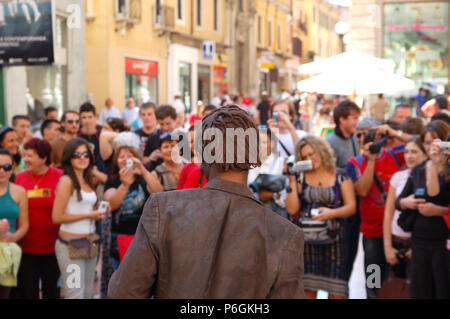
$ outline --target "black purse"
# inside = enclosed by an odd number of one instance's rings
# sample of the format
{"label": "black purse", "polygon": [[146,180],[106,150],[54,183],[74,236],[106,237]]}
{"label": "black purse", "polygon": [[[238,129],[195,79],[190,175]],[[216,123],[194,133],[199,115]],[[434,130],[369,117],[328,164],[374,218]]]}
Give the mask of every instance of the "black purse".
{"label": "black purse", "polygon": [[398,219],[397,224],[406,232],[412,232],[415,222],[417,216],[417,212],[413,210],[404,210],[406,211],[402,211]]}

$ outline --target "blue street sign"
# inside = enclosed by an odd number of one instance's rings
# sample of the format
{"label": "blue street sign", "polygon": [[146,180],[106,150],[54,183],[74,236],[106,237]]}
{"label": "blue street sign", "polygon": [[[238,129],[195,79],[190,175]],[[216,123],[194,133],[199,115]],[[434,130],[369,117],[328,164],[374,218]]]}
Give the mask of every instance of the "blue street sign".
{"label": "blue street sign", "polygon": [[202,48],[202,57],[204,61],[212,61],[214,60],[215,52],[215,41],[203,41]]}

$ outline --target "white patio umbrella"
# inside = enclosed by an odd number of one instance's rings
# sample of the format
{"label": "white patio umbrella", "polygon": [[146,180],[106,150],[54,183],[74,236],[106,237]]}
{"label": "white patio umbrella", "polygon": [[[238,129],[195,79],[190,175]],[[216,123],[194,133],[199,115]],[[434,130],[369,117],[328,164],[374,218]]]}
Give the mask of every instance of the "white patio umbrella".
{"label": "white patio umbrella", "polygon": [[378,58],[365,54],[354,51],[350,51],[332,57],[323,59],[313,62],[301,65],[298,68],[300,74],[306,74],[311,75],[323,73],[336,68],[336,67],[353,68],[363,68],[372,67],[391,72],[393,72],[395,65],[393,61]]}
{"label": "white patio umbrella", "polygon": [[342,67],[337,67],[329,71],[320,74],[299,82],[297,86],[298,90],[302,92],[326,94],[345,95],[354,95],[352,96],[371,94],[392,94],[403,91],[411,90],[415,88],[414,81],[404,77],[372,67],[367,66],[358,68],[352,67],[348,68]]}

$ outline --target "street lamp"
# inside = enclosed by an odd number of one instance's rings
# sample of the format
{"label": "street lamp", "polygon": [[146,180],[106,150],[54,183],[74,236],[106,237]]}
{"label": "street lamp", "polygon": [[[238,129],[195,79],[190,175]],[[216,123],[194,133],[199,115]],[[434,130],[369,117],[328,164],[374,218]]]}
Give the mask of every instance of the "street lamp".
{"label": "street lamp", "polygon": [[343,21],[338,21],[340,22],[337,22],[334,28],[334,31],[339,35],[341,46],[341,51],[342,53],[345,52],[344,36],[349,33],[350,29],[348,23]]}

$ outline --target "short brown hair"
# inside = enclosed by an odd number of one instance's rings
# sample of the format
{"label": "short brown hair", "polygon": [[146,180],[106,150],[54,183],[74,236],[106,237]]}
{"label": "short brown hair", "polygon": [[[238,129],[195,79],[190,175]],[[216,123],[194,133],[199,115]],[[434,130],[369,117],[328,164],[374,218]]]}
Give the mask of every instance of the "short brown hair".
{"label": "short brown hair", "polygon": [[[202,124],[201,134],[209,129],[217,129],[221,131],[222,135],[222,150],[218,150],[223,154],[227,154],[227,129],[242,129],[245,131],[249,129],[253,129],[256,137],[256,146],[252,144],[248,135],[245,136],[244,163],[238,163],[238,143],[236,139],[234,139],[234,144],[233,161],[229,163],[228,158],[223,160],[221,164],[216,162],[207,165],[215,166],[220,172],[235,171],[247,171],[255,167],[261,166],[259,142],[259,134],[255,123],[249,114],[236,105],[230,105],[217,109],[203,119]],[[196,142],[196,150],[199,154],[203,154],[202,150],[206,149],[211,143],[217,143],[217,135],[212,141],[210,140],[198,139],[196,135],[196,140],[201,140],[202,142],[200,151],[197,146],[199,146]],[[250,159],[256,152],[256,162],[252,164]],[[250,149],[253,146],[257,149]],[[206,164],[204,160],[203,158],[203,164]]]}
{"label": "short brown hair", "polygon": [[419,136],[423,134],[425,127],[423,120],[419,118],[416,118],[408,117],[401,123],[400,128],[401,131],[410,135],[419,135]]}
{"label": "short brown hair", "polygon": [[168,117],[172,118],[174,120],[178,119],[177,118],[177,114],[175,108],[169,105],[161,105],[156,111],[156,116],[157,120],[163,120]]}
{"label": "short brown hair", "polygon": [[361,115],[361,111],[359,107],[353,102],[349,100],[345,100],[345,101],[339,103],[337,107],[335,109],[333,113],[334,119],[337,128],[341,125],[339,119],[342,118],[346,119],[350,116],[352,112],[354,112]]}

